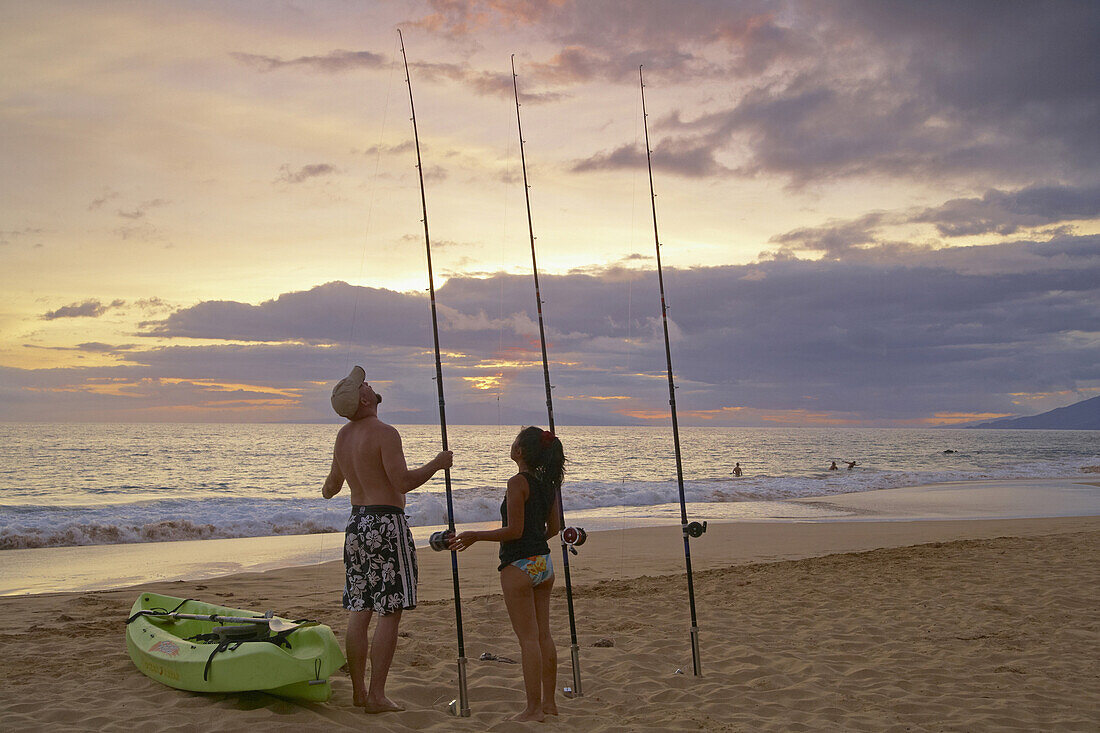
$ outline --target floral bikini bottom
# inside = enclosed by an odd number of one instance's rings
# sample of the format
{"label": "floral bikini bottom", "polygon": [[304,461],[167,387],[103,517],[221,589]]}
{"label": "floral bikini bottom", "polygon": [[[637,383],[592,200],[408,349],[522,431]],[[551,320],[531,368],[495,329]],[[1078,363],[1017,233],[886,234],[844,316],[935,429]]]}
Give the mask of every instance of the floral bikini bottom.
{"label": "floral bikini bottom", "polygon": [[544,554],[514,561],[510,564],[515,567],[528,574],[533,588],[554,577],[554,572],[553,565],[550,554]]}

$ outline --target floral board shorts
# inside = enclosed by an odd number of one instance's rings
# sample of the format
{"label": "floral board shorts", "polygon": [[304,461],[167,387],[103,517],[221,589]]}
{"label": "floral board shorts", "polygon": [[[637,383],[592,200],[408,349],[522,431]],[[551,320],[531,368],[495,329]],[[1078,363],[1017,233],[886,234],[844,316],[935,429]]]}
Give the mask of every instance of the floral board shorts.
{"label": "floral board shorts", "polygon": [[374,611],[384,616],[401,610],[415,608],[418,571],[415,549],[412,536],[403,510],[395,506],[379,505],[353,505],[345,535],[344,556],[346,582],[343,594],[343,607],[352,611]]}

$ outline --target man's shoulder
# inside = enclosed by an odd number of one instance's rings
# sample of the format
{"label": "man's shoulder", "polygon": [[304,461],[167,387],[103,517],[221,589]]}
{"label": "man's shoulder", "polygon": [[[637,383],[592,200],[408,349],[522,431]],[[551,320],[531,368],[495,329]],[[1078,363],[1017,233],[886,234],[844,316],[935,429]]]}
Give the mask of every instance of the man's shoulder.
{"label": "man's shoulder", "polygon": [[338,437],[356,435],[379,437],[385,437],[398,436],[398,432],[396,428],[372,416],[360,420],[350,421],[339,430]]}

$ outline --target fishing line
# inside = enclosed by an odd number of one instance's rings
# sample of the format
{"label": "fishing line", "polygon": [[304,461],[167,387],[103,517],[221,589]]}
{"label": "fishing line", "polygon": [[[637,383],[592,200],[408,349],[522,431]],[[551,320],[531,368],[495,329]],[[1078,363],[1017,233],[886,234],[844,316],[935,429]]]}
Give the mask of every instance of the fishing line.
{"label": "fishing line", "polygon": [[[625,375],[629,376],[631,372],[631,359],[634,348],[632,330],[632,291],[633,277],[628,274],[627,279],[627,330],[625,364]],[[628,261],[632,261],[637,253],[636,242],[636,197],[637,169],[633,168],[631,178],[631,210],[629,236],[630,250]],[[624,502],[620,508],[621,520],[620,525],[620,579],[622,579],[625,555],[626,506]],[[634,119],[634,148],[638,147],[638,114]],[[622,470],[623,497],[626,493],[625,488],[627,469],[626,463],[623,461]]]}
{"label": "fishing line", "polygon": [[[423,171],[411,82],[401,29],[397,29],[404,65],[409,96],[411,117],[417,161],[417,168],[421,197],[424,235],[430,298],[436,374],[442,449],[448,451],[448,442],[437,311]],[[466,678],[467,661],[465,655],[462,618],[459,573],[457,552],[451,550],[449,554],[451,559],[458,651],[457,666],[458,670],[459,698],[451,703],[451,712],[462,717],[470,717]],[[444,474],[449,532],[453,536],[455,532],[454,515],[450,468],[444,468]]]}
{"label": "fishing line", "polygon": [[653,182],[652,164],[644,90],[645,86],[641,66],[639,66],[639,79],[641,98],[643,127],[645,134],[647,165],[649,179],[657,269],[662,313],[662,321],[667,369],[670,411],[674,443],[683,540],[691,622],[690,632],[694,675],[701,676],[697,619],[689,538],[700,537],[706,530],[706,523],[688,522],[675,394],[675,389],[667,315],[668,308],[665,293],[657,221],[656,198]]}
{"label": "fishing line", "polygon": [[[503,364],[499,367],[496,398],[497,406],[497,437],[498,441],[502,439],[502,410],[501,399],[503,395],[504,383],[503,375],[504,349],[503,344],[505,285],[506,276],[505,271],[505,251],[506,247],[510,204],[509,197],[508,181],[509,175],[502,176],[503,202],[502,228],[499,249],[499,257],[498,320],[499,326],[497,360]],[[511,160],[513,146],[510,137],[507,147],[506,160]]]}
{"label": "fishing line", "polygon": [[[388,113],[388,107],[393,84],[393,74],[396,68],[396,57],[399,45],[395,39],[391,60],[390,72],[387,83],[381,126],[378,142],[375,147],[375,164],[368,191],[368,204],[366,222],[358,276],[357,281],[362,281],[371,228],[375,198],[375,189],[377,185],[382,151]],[[358,309],[360,298],[360,288],[356,288],[353,309],[353,315],[349,331],[348,346],[345,355],[345,372],[349,370],[351,346],[354,340]]]}
{"label": "fishing line", "polygon": [[[396,67],[396,59],[398,48],[397,40],[395,39],[391,57],[390,73],[388,79],[378,142],[375,147],[375,165],[367,195],[367,210],[357,282],[362,282],[366,256],[369,244],[375,198],[375,189],[377,184],[382,146],[384,140],[389,101],[393,83],[393,73]],[[351,353],[354,342],[361,288],[353,286],[355,294],[353,302],[353,313],[349,328],[345,358],[344,374],[350,371]],[[320,535],[321,539],[318,558],[318,563],[323,562],[323,554],[325,527],[322,525]]]}
{"label": "fishing line", "polygon": [[[518,78],[515,74],[514,53],[511,58],[511,63],[518,135],[532,263],[536,305],[539,330],[549,433],[555,433],[552,393],[553,388],[550,379],[544,320],[536,254],[535,237],[533,227],[527,171],[518,92]],[[573,543],[580,544],[584,541],[583,530],[574,530],[572,535],[567,534],[564,510],[564,495],[559,486],[558,502],[561,531],[561,545],[570,631],[573,686],[571,692],[573,697],[583,697],[581,682],[579,653],[569,559],[570,552],[577,552]],[[571,535],[574,541],[566,541]]]}

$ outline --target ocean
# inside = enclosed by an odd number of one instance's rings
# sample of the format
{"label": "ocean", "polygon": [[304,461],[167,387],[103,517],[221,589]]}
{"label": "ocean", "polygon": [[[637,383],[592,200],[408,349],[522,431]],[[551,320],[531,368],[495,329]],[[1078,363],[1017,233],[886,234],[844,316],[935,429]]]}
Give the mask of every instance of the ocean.
{"label": "ocean", "polygon": [[[234,424],[9,424],[0,424],[0,550],[307,534],[343,531],[348,512],[348,490],[328,502],[320,497],[338,425]],[[965,480],[1081,477],[1083,468],[1100,463],[1100,435],[1094,431],[689,427],[681,430],[686,499],[708,513],[691,519],[750,518],[770,512],[772,501]],[[568,460],[563,492],[566,515],[609,526],[678,519],[678,496],[671,431],[666,427],[558,427]],[[507,453],[518,426],[449,426],[449,440],[456,459],[451,473],[456,523],[495,521],[507,478],[515,472]],[[414,527],[447,524],[443,477],[439,475],[408,496],[407,512]],[[439,451],[439,428],[431,425],[399,425],[409,466],[426,462]],[[734,462],[740,462],[745,475],[733,477]],[[845,460],[859,463],[847,471]],[[833,460],[841,470],[827,470]]]}

